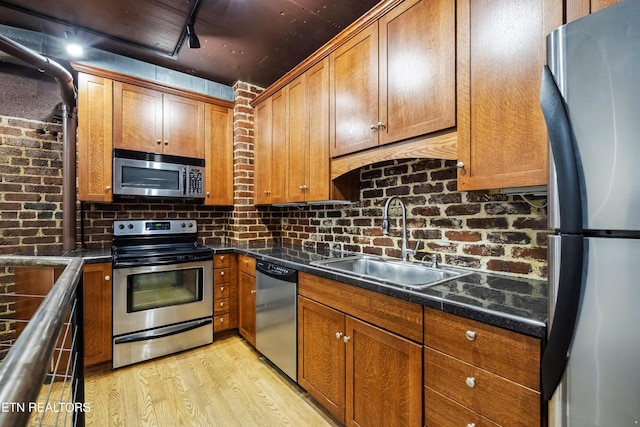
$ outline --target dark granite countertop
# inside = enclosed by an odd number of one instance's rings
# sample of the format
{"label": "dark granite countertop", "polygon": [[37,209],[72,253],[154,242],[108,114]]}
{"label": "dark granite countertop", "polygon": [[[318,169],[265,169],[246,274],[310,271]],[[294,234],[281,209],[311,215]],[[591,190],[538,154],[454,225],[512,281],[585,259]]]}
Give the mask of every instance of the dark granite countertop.
{"label": "dark granite countertop", "polygon": [[294,269],[370,290],[489,324],[540,338],[546,335],[547,305],[547,282],[473,270],[472,274],[421,290],[411,290],[388,286],[374,280],[364,280],[353,275],[339,273],[319,266],[310,265],[314,261],[350,255],[342,252],[318,252],[301,248],[276,246],[267,248],[233,247],[212,247],[215,253],[234,252],[273,262]]}
{"label": "dark granite countertop", "polygon": [[[353,275],[339,273],[319,266],[311,265],[313,261],[345,256],[354,254],[330,251],[321,252],[306,248],[277,246],[256,248],[247,246],[220,245],[210,247],[214,253],[240,253],[259,259],[273,262],[294,269],[370,290],[489,324],[540,338],[546,336],[547,306],[547,281],[536,280],[471,270],[472,274],[421,290],[403,289],[386,285],[374,280],[365,280]],[[61,254],[66,257],[82,257],[85,263],[111,262],[111,254],[110,250],[94,251],[79,251]]]}

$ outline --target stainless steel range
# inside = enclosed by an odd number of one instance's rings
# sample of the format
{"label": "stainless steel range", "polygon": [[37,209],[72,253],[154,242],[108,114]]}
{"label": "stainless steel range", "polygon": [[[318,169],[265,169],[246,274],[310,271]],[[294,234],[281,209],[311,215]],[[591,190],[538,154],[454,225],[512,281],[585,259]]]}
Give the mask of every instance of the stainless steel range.
{"label": "stainless steel range", "polygon": [[198,244],[197,237],[197,224],[195,220],[138,220],[134,221],[115,221],[112,250],[113,260],[113,367],[116,368],[210,343],[213,339],[212,315],[213,311],[213,258],[211,250]]}

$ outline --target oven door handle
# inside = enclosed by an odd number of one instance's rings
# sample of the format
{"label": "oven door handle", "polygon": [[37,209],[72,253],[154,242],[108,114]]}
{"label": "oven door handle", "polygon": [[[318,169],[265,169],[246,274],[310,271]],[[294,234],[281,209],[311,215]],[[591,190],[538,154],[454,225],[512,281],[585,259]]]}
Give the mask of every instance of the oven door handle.
{"label": "oven door handle", "polygon": [[209,324],[213,322],[212,318],[202,319],[168,326],[151,330],[139,332],[122,337],[114,339],[114,344],[122,344],[161,338],[177,334],[196,329]]}

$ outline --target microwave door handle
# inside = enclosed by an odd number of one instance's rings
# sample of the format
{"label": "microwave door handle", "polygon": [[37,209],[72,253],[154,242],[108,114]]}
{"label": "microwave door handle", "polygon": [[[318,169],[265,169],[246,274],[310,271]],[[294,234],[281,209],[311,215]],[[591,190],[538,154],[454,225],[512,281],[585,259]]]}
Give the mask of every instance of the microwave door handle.
{"label": "microwave door handle", "polygon": [[187,196],[187,169],[185,168],[182,169],[183,181],[183,195]]}

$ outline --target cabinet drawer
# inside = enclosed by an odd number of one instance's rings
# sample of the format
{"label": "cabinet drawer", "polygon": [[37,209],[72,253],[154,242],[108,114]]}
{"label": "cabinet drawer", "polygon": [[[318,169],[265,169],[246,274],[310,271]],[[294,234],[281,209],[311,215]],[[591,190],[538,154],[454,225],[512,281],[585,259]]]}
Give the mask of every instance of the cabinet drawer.
{"label": "cabinet drawer", "polygon": [[230,267],[230,259],[231,255],[229,254],[218,254],[214,255],[214,267],[215,269],[222,268],[226,268]]}
{"label": "cabinet drawer", "polygon": [[228,268],[219,268],[221,269],[216,268],[215,270],[214,268],[214,284],[228,283],[230,280],[230,269]]}
{"label": "cabinet drawer", "polygon": [[535,390],[540,391],[540,377],[539,373],[541,344],[539,339],[450,314],[425,307],[424,320],[424,344],[435,349]]}
{"label": "cabinet drawer", "polygon": [[501,377],[432,349],[425,347],[424,360],[425,386],[430,388],[442,394],[499,424],[507,426],[540,426],[541,412],[541,401],[539,393]]}
{"label": "cabinet drawer", "polygon": [[225,330],[229,329],[229,314],[224,314],[220,315],[214,316],[213,325],[214,329],[214,333],[216,332]]}
{"label": "cabinet drawer", "polygon": [[229,306],[230,302],[228,298],[224,298],[226,299],[221,299],[213,301],[213,306],[214,316],[217,315],[224,314],[229,312]]}
{"label": "cabinet drawer", "polygon": [[218,285],[214,285],[214,300],[223,299],[228,299],[230,296],[230,285],[228,284],[222,284]]}
{"label": "cabinet drawer", "polygon": [[256,273],[256,260],[253,258],[248,256],[242,255],[239,260],[239,267],[240,271],[255,277]]}
{"label": "cabinet drawer", "polygon": [[424,394],[425,398],[424,404],[425,412],[425,425],[428,427],[436,427],[450,425],[460,426],[491,427],[498,427],[498,425],[473,411],[468,409],[454,401],[425,386]]}

